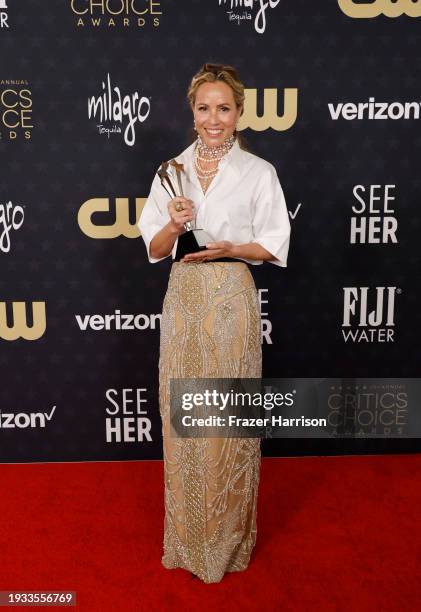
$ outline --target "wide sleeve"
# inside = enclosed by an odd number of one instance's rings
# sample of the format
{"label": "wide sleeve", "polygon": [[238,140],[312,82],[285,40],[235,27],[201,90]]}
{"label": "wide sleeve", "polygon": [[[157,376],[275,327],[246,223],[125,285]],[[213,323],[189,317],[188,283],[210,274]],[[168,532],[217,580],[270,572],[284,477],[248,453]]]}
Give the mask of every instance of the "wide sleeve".
{"label": "wide sleeve", "polygon": [[271,164],[267,164],[266,168],[262,172],[258,183],[254,205],[252,225],[253,238],[251,242],[258,243],[277,258],[268,262],[281,267],[287,267],[287,261],[289,246],[291,229],[284,195],[275,168]]}
{"label": "wide sleeve", "polygon": [[150,263],[156,263],[170,256],[171,253],[161,258],[153,258],[150,254],[150,243],[155,235],[171,220],[167,208],[167,203],[171,199],[161,184],[160,177],[156,174],[152,183],[150,192],[139,219],[137,225],[140,231],[146,247],[148,259]]}

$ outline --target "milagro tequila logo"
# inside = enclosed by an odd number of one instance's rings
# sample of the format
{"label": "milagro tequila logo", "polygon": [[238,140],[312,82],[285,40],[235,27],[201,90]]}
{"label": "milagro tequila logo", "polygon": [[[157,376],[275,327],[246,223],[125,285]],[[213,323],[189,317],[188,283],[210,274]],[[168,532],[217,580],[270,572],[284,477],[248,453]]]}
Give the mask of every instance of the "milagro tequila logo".
{"label": "milagro tequila logo", "polygon": [[252,12],[245,10],[239,13],[239,9],[249,9],[252,11],[258,9],[255,15],[254,22],[254,26],[257,33],[262,34],[265,32],[266,26],[266,14],[268,8],[272,9],[277,7],[280,1],[281,0],[219,0],[219,6],[225,6],[231,10],[226,11],[230,21],[235,21],[239,26],[242,21],[252,21]]}
{"label": "milagro tequila logo", "polygon": [[7,7],[7,3],[6,0],[0,0],[0,28],[9,28],[8,19]]}
{"label": "milagro tequila logo", "polygon": [[122,96],[119,86],[112,87],[109,72],[107,75],[107,82],[102,82],[102,87],[103,93],[97,97],[93,96],[88,100],[88,117],[100,121],[97,125],[99,134],[106,134],[109,139],[110,134],[118,133],[121,134],[123,130],[124,141],[129,146],[134,146],[136,137],[135,127],[137,122],[143,123],[148,118],[151,106],[149,98],[141,95],[137,92],[130,95]]}
{"label": "milagro tequila logo", "polygon": [[395,300],[396,294],[401,294],[402,290],[394,286],[387,287],[343,287],[344,299],[342,331],[344,341],[357,343],[364,342],[372,343],[377,342],[394,342],[395,310]]}
{"label": "milagro tequila logo", "polygon": [[11,201],[6,204],[0,204],[0,251],[7,254],[10,250],[11,245],[10,234],[11,230],[18,230],[22,226],[24,219],[24,211],[22,207],[18,205],[13,205]]}

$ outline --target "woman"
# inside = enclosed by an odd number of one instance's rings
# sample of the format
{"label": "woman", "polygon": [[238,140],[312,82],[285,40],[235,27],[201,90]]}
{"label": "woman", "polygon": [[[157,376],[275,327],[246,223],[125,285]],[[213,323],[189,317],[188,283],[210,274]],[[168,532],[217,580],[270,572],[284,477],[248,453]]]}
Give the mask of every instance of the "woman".
{"label": "woman", "polygon": [[184,197],[170,199],[157,174],[138,224],[146,245],[149,261],[155,263],[171,255],[175,258],[178,238],[185,230],[184,224],[196,218],[196,226],[205,230],[212,238],[206,249],[187,255],[172,265],[162,316],[159,365],[160,385],[160,414],[162,419],[165,483],[165,524],[163,565],[167,568],[185,568],[207,583],[220,582],[225,573],[246,570],[256,539],[256,511],[261,459],[260,438],[170,438],[169,417],[170,378],[261,378],[261,327],[258,298],[253,278],[246,264],[257,265],[265,261],[286,268],[290,234],[290,226],[283,193],[274,166],[242,148],[236,127],[243,112],[244,88],[235,70],[229,66],[205,64],[192,80],[187,93],[198,138],[175,159],[183,166]]}

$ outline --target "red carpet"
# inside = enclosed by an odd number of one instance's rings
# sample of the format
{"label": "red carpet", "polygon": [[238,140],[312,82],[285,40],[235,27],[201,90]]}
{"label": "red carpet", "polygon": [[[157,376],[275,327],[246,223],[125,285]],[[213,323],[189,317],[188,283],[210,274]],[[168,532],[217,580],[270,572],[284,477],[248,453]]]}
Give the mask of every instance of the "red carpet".
{"label": "red carpet", "polygon": [[246,572],[228,574],[220,584],[205,585],[183,570],[167,570],[161,566],[163,508],[162,491],[163,463],[156,462],[0,465],[2,489],[0,536],[1,564],[0,590],[75,590],[79,604],[74,609],[90,612],[127,612],[145,610],[208,610],[228,607],[232,610],[329,611],[410,611],[421,610],[421,455],[396,455],[322,458],[263,459],[258,511],[258,538],[251,564]]}

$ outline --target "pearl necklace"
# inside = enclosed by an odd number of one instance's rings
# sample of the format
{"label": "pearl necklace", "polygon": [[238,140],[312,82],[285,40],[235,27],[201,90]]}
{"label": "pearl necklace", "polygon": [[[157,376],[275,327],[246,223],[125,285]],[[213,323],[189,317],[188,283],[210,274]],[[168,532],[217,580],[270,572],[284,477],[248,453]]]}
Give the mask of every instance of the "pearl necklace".
{"label": "pearl necklace", "polygon": [[[231,135],[220,145],[214,147],[210,147],[204,143],[200,136],[198,136],[194,154],[194,167],[199,181],[203,181],[202,189],[205,193],[211,181],[217,174],[219,167],[219,161],[221,161],[231,149],[235,141],[235,136]],[[211,163],[217,161],[217,167],[209,171],[202,168],[200,162]]]}
{"label": "pearl necklace", "polygon": [[197,141],[197,147],[199,155],[208,161],[213,160],[220,160],[223,156],[227,154],[232,147],[235,141],[235,137],[233,133],[232,135],[225,140],[222,144],[216,146],[210,147],[204,142],[200,136],[198,136]]}

